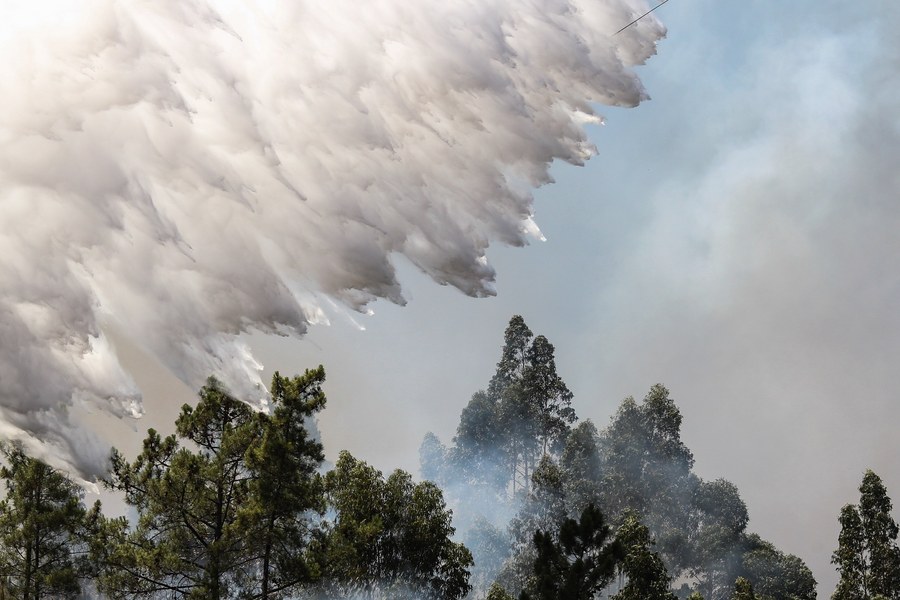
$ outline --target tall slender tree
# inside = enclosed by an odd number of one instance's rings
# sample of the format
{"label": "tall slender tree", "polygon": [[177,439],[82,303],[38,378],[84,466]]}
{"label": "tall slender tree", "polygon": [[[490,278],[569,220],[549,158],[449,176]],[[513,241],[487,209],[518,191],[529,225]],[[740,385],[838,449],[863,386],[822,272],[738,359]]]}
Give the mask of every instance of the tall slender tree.
{"label": "tall slender tree", "polygon": [[859,489],[860,495],[859,511],[865,542],[868,565],[866,587],[869,595],[882,595],[888,598],[900,598],[900,551],[897,546],[898,526],[891,515],[892,503],[880,477],[871,470],[867,470]]}
{"label": "tall slender tree", "polygon": [[448,451],[448,462],[445,466],[446,474],[457,482],[471,487],[473,491],[481,492],[482,500],[492,496],[504,495],[509,479],[506,451],[507,434],[500,417],[499,399],[489,392],[479,391],[472,396],[470,401],[463,409],[454,439],[454,446]]}
{"label": "tall slender tree", "polygon": [[889,599],[900,599],[900,550],[897,545],[898,525],[891,516],[892,504],[881,478],[871,470],[866,470],[860,489],[860,502],[858,506],[848,505],[842,508],[839,519],[841,526],[837,549],[832,556],[832,560],[840,574],[840,580],[832,596],[832,600],[868,600],[878,597]]}
{"label": "tall slender tree", "polygon": [[585,420],[572,429],[566,440],[560,459],[560,467],[563,472],[563,478],[567,501],[570,514],[578,514],[589,504],[599,505],[601,501],[602,459],[599,450],[599,436],[596,426],[589,420]]}
{"label": "tall slender tree", "polygon": [[728,598],[736,578],[740,575],[744,536],[749,519],[748,510],[735,485],[723,478],[710,482],[702,482],[696,489],[694,505],[698,515],[698,525],[692,540],[694,551],[692,574],[698,581],[698,586],[708,600],[718,600]]}
{"label": "tall slender tree", "polygon": [[316,369],[307,371],[301,376],[291,378],[283,377],[277,372],[273,375],[270,391],[274,408],[271,415],[258,414],[261,434],[246,454],[247,469],[251,484],[247,505],[241,508],[241,518],[254,545],[247,554],[256,556],[257,568],[243,586],[245,590],[256,590],[261,600],[285,596],[298,587],[317,580],[320,575],[317,558],[309,556],[309,547],[315,532],[309,513],[323,514],[325,509],[323,486],[317,471],[324,458],[322,444],[311,436],[308,425],[314,415],[324,407],[326,399],[321,387],[325,380],[325,369],[321,365]]}
{"label": "tall slender tree", "polygon": [[832,561],[841,575],[835,591],[832,596],[832,600],[863,600],[867,597],[866,586],[866,578],[865,543],[861,520],[856,506],[849,504],[842,508],[839,520],[841,527],[838,542],[838,547],[832,556]]}
{"label": "tall slender tree", "polygon": [[625,586],[614,595],[610,600],[678,600],[670,590],[670,578],[661,558],[652,548],[654,543],[646,526],[642,525],[634,512],[628,512],[615,537],[622,546],[624,555],[620,569],[626,580]]}
{"label": "tall slender tree", "polygon": [[88,565],[85,560],[84,531],[87,512],[82,502],[83,491],[64,474],[38,459],[27,456],[20,445],[11,443],[0,444],[0,451],[6,463],[0,470],[0,475],[6,482],[6,497],[0,504],[0,573],[5,589],[12,597],[33,600],[45,598],[77,598],[81,591],[80,578],[87,574]]}
{"label": "tall slender tree", "polygon": [[576,416],[571,404],[573,396],[557,372],[553,346],[542,334],[535,337],[520,315],[514,315],[504,333],[504,345],[496,372],[488,388],[488,395],[497,400],[497,413],[503,428],[503,439],[511,475],[510,484],[513,495],[519,490],[527,493],[531,480],[531,473],[536,468],[541,456],[546,454],[554,447],[559,450]]}

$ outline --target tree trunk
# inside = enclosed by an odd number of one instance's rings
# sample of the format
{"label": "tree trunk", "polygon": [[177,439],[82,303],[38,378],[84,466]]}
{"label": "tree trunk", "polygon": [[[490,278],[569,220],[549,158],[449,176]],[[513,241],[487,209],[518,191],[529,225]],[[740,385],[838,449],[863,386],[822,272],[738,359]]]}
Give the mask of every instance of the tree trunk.
{"label": "tree trunk", "polygon": [[267,530],[267,539],[265,543],[265,547],[263,561],[261,591],[261,600],[267,600],[269,596],[269,588],[271,553],[273,544],[272,541],[272,531],[274,527],[274,515],[270,514]]}

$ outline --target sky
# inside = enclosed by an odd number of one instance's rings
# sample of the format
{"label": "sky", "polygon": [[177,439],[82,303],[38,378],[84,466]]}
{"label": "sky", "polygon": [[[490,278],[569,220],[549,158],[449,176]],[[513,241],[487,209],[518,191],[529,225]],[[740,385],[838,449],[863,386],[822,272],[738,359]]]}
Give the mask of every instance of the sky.
{"label": "sky", "polygon": [[[9,192],[0,213],[6,261],[0,323],[8,344],[21,350],[0,360],[4,434],[41,439],[43,451],[88,473],[110,442],[136,449],[145,427],[169,428],[175,412],[209,370],[234,383],[325,364],[329,401],[318,421],[329,458],[344,448],[384,470],[418,468],[417,448],[427,430],[449,442],[464,404],[491,378],[509,317],[518,314],[556,346],[558,369],[575,395],[575,411],[603,427],[625,396],[641,397],[658,381],[669,387],[684,416],[683,437],[703,478],[734,481],[750,509],[750,529],[809,563],[826,598],[837,580],[828,559],[837,542],[839,507],[854,500],[865,468],[877,471],[896,498],[900,494],[894,361],[900,352],[899,198],[899,14],[887,3],[672,0],[619,40],[606,35],[638,2],[575,2],[580,7],[607,7],[587,20],[567,14],[563,1],[460,3],[438,15],[384,0],[349,24],[337,8],[283,16],[280,27],[237,30],[235,23],[263,23],[275,1],[247,14],[241,2],[184,4],[185,15],[145,6],[138,19],[116,2],[96,0],[91,19],[60,22],[22,10],[19,29],[0,41],[28,58],[0,78],[4,157],[0,182]],[[51,26],[62,32],[55,47],[21,42]],[[312,19],[319,34],[297,43],[289,25]],[[515,53],[498,41],[499,24],[517,22]],[[606,124],[587,123],[588,99]],[[60,375],[55,386],[40,374],[48,368]],[[557,98],[583,112],[559,112]]]}

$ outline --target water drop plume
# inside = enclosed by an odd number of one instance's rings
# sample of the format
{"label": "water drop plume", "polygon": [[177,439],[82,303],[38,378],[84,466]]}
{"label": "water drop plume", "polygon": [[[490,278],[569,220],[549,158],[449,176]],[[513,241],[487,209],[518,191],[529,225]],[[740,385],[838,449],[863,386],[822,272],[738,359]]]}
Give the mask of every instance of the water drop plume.
{"label": "water drop plume", "polygon": [[612,33],[649,7],[640,0],[369,0],[290,1],[277,0],[5,0],[0,52],[7,59],[0,73],[0,327],[0,435],[24,439],[88,473],[100,460],[68,416],[72,405],[83,404],[125,417],[142,413],[139,390],[118,361],[108,331],[117,330],[194,387],[212,372],[239,393],[257,394],[260,367],[238,337],[248,329],[300,336],[332,302],[358,311],[377,298],[404,303],[393,262],[402,255],[436,281],[477,297],[491,294],[494,273],[485,255],[490,243],[520,245],[539,232],[532,220],[532,188],[551,181],[547,169],[554,159],[580,164],[594,153],[583,126],[596,120],[593,103],[633,107],[646,96],[632,68],[652,55],[665,28],[651,15],[613,38]]}

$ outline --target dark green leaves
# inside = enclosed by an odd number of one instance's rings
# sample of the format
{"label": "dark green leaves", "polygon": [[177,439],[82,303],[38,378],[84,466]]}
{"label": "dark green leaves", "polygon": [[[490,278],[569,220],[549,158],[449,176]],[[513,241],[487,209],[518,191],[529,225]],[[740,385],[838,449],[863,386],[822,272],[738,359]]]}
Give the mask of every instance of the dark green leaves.
{"label": "dark green leaves", "polygon": [[3,444],[0,449],[7,465],[0,469],[0,476],[6,481],[6,497],[0,504],[0,573],[7,592],[18,598],[37,600],[44,598],[75,598],[80,595],[81,587],[80,579],[89,573],[89,566],[85,559],[86,543],[85,533],[86,511],[82,501],[83,491],[63,474],[40,460],[26,455],[17,444]]}
{"label": "dark green leaves", "polygon": [[464,545],[452,541],[451,513],[446,508],[441,491],[431,482],[414,483],[408,473],[398,469],[385,480],[380,472],[344,451],[340,456],[334,468],[325,478],[325,487],[330,506],[335,510],[335,517],[327,537],[326,572],[327,586],[336,597],[343,598],[352,593],[390,595],[390,589],[402,589],[415,592],[418,597],[453,600],[464,596],[469,592],[468,576],[472,561],[471,555]]}

